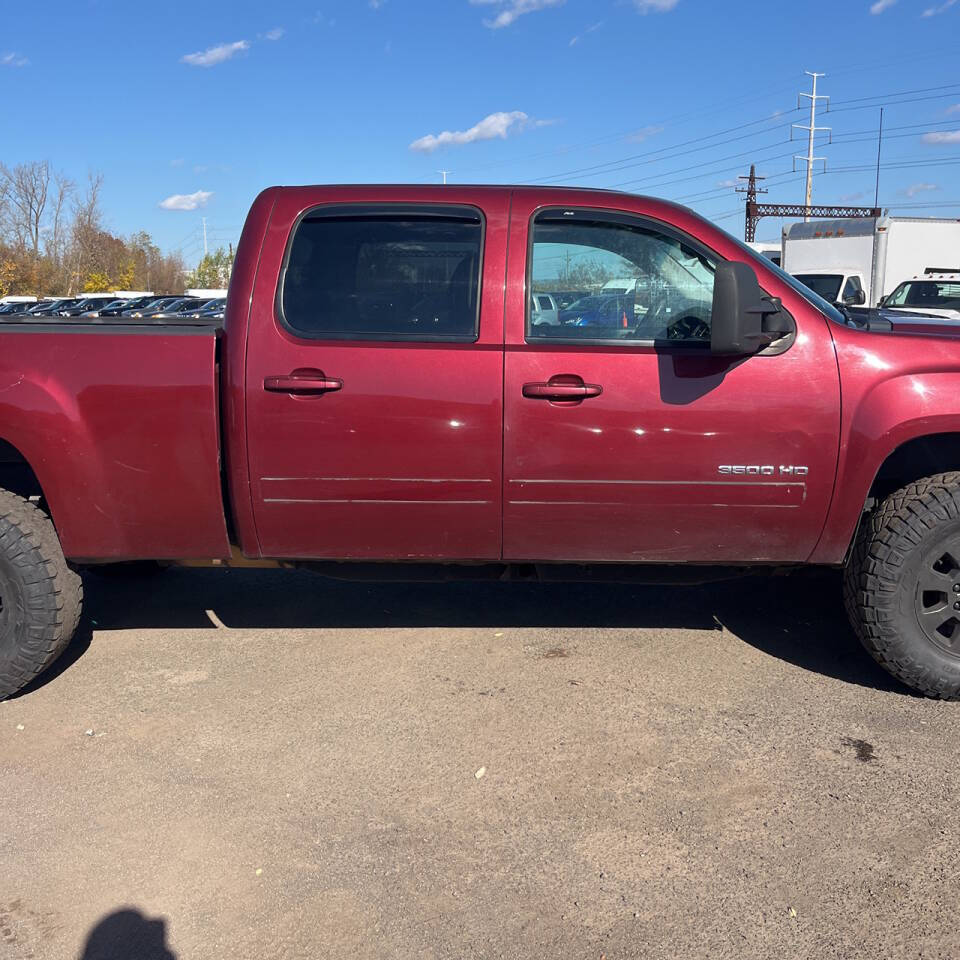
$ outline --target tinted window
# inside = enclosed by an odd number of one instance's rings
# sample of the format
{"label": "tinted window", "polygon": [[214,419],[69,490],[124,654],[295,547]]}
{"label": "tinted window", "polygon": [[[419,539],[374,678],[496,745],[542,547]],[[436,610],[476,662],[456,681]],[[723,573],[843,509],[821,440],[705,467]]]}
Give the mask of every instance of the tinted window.
{"label": "tinted window", "polygon": [[948,309],[960,309],[960,283],[952,282],[938,282],[925,280],[907,282],[900,285],[885,301],[887,306],[899,306],[915,308]]}
{"label": "tinted window", "polygon": [[796,279],[809,288],[820,297],[831,302],[835,302],[839,299],[841,283],[844,277],[840,274],[795,274]]}
{"label": "tinted window", "polygon": [[533,325],[528,316],[527,339],[625,340],[709,342],[715,261],[675,236],[635,219],[593,219],[587,211],[572,218],[569,211],[540,214],[534,223],[531,266],[532,290],[579,290],[581,295],[559,311],[559,324]]}
{"label": "tinted window", "polygon": [[338,208],[306,216],[296,228],[281,282],[281,318],[298,334],[317,339],[475,340],[477,335],[482,239],[482,224],[479,214],[470,208]]}

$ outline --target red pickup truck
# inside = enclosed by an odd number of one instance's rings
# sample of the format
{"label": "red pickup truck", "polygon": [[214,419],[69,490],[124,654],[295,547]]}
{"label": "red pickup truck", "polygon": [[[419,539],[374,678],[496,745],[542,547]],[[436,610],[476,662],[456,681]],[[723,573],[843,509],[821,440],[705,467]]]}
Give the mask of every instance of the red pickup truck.
{"label": "red pickup truck", "polygon": [[186,322],[11,320],[0,327],[0,697],[12,694],[45,668],[67,644],[80,616],[82,565],[139,559],[327,562],[348,576],[355,561],[402,563],[476,574],[479,566],[553,578],[580,575],[591,564],[614,564],[627,577],[641,564],[844,565],[846,602],[854,628],[879,663],[928,696],[960,698],[960,340],[941,324],[871,322],[845,315],[691,210],[659,200],[602,191],[498,187],[319,186],[267,188],[254,202],[240,240],[222,327]]}

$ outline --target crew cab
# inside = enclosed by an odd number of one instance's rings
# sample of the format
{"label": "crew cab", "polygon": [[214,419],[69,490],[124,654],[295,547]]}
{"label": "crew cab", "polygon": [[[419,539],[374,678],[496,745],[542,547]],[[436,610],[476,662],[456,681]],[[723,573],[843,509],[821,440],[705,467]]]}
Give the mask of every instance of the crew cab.
{"label": "crew cab", "polygon": [[[892,673],[928,696],[960,698],[960,338],[947,332],[899,332],[889,323],[855,322],[767,260],[687,208],[651,198],[578,188],[306,186],[268,188],[254,202],[240,238],[223,323],[119,317],[80,322],[25,318],[0,323],[0,692],[9,696],[48,666],[67,644],[79,618],[82,566],[134,560],[303,563],[343,576],[384,563],[390,572],[576,578],[603,564],[608,577],[643,577],[643,564],[843,567],[850,621],[869,651]],[[611,325],[535,324],[534,291],[601,291],[609,277],[634,279],[640,302]]]}

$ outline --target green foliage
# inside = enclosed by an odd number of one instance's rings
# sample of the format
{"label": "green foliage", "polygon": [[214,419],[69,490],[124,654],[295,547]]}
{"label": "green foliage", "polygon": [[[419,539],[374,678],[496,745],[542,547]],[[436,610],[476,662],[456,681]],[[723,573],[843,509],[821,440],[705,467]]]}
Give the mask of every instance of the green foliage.
{"label": "green foliage", "polygon": [[233,253],[220,248],[215,251],[204,256],[199,263],[196,269],[187,275],[186,288],[227,288],[233,264]]}

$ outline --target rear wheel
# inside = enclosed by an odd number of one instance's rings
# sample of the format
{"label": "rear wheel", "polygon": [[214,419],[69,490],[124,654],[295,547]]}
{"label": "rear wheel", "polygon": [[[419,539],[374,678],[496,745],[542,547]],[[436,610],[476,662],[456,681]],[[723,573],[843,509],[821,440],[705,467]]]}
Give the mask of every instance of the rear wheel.
{"label": "rear wheel", "polygon": [[14,494],[0,490],[0,700],[20,690],[52,663],[70,641],[79,620],[82,602],[82,584],[80,578],[66,563],[55,531],[49,518],[33,504]]}
{"label": "rear wheel", "polygon": [[851,621],[865,647],[886,670],[923,695],[945,699],[960,699],[960,473],[950,472],[922,479],[891,494],[863,524],[845,574],[845,601]]}

